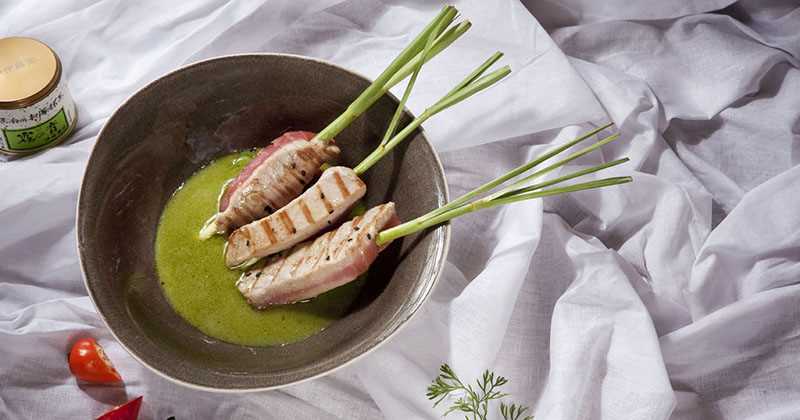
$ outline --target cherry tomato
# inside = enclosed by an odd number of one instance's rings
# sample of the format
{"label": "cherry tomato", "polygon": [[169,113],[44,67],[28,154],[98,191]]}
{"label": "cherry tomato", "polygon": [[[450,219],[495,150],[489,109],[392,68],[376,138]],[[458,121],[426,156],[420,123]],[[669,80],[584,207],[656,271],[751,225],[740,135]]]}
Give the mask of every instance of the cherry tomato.
{"label": "cherry tomato", "polygon": [[136,420],[138,416],[143,398],[142,396],[137,398],[115,408],[98,417],[97,420]]}
{"label": "cherry tomato", "polygon": [[82,338],[75,342],[69,354],[68,358],[70,370],[77,378],[87,382],[103,384],[109,384],[118,383],[122,381],[121,377],[105,354],[102,348],[94,338]]}

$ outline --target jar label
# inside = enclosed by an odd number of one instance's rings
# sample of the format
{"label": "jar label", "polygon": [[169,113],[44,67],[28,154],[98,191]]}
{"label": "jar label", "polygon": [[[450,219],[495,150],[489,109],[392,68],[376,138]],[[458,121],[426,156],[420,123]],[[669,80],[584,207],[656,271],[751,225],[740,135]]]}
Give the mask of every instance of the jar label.
{"label": "jar label", "polygon": [[0,151],[12,154],[23,154],[33,151],[42,149],[63,139],[76,123],[76,107],[63,80],[51,93],[41,100],[34,104],[23,108],[13,109],[0,109]]}
{"label": "jar label", "polygon": [[21,151],[38,148],[56,140],[69,129],[69,124],[63,107],[52,117],[48,120],[37,125],[26,129],[8,129],[3,131],[9,149],[15,151]]}

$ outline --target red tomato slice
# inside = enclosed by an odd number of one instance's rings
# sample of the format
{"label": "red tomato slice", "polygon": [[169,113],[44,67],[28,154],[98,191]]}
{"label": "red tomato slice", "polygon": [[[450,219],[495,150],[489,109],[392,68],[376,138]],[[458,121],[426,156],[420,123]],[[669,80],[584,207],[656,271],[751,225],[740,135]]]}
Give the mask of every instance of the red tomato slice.
{"label": "red tomato slice", "polygon": [[111,384],[123,382],[121,377],[105,354],[102,348],[94,338],[89,337],[78,340],[73,345],[68,358],[70,370],[77,378],[87,382],[103,384]]}
{"label": "red tomato slice", "polygon": [[115,408],[98,417],[97,420],[137,420],[143,398],[142,396],[137,398]]}

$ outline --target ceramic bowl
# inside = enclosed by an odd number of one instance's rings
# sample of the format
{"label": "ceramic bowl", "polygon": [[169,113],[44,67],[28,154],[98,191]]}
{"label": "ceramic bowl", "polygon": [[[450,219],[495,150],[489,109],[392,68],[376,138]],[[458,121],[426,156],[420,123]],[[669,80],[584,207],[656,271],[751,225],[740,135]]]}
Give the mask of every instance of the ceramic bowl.
{"label": "ceramic bowl", "polygon": [[[298,129],[318,131],[342,111],[371,82],[358,74],[316,59],[280,54],[253,54],[217,58],[193,64],[159,78],[132,96],[114,113],[100,133],[86,169],[80,195],[77,221],[78,243],[86,287],[98,311],[116,338],[136,359],[159,374],[183,384],[205,389],[235,391],[260,390],[279,387],[328,373],[373,350],[406,323],[425,301],[442,269],[449,239],[449,228],[445,226],[394,242],[376,261],[357,300],[347,314],[316,335],[302,341],[281,346],[252,347],[227,343],[206,335],[182,319],[171,307],[162,291],[154,262],[154,242],[160,215],[171,194],[192,174],[218,155],[264,145],[285,131]],[[420,215],[448,201],[446,182],[438,157],[420,130],[366,174],[368,206],[394,200],[401,220]],[[398,103],[395,97],[386,95],[335,139],[342,150],[342,163],[352,166],[376,146]]]}

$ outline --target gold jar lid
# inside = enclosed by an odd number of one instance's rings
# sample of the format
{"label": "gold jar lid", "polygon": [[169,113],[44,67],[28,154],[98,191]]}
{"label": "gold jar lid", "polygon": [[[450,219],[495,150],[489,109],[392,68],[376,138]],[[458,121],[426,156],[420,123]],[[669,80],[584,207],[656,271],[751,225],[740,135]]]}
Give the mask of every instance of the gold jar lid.
{"label": "gold jar lid", "polygon": [[28,106],[42,99],[53,90],[58,83],[61,76],[61,64],[56,54],[45,44],[32,38],[16,37],[0,38],[0,109],[15,109]]}

